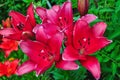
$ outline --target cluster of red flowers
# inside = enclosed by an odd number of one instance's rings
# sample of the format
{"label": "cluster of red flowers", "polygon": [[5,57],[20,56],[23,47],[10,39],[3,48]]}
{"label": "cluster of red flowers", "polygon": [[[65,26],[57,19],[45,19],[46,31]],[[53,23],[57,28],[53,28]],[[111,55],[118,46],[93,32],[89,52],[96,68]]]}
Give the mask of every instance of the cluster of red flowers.
{"label": "cluster of red flowers", "polygon": [[[55,5],[50,9],[49,10],[42,7],[33,8],[33,3],[32,5],[31,3],[27,10],[27,15],[25,16],[15,11],[11,11],[8,16],[11,16],[11,21],[12,27],[4,27],[0,30],[0,34],[3,36],[2,41],[0,45],[0,48],[2,48],[6,54],[6,58],[8,56],[10,52],[17,49],[16,46],[18,42],[20,47],[20,48],[29,58],[29,60],[28,60],[18,67],[16,71],[14,70],[17,75],[21,75],[32,71],[36,71],[36,75],[42,74],[43,73],[54,64],[58,68],[60,68],[64,70],[77,70],[80,66],[74,61],[78,60],[87,70],[89,70],[96,79],[99,79],[101,71],[100,70],[100,65],[98,61],[95,57],[89,55],[104,47],[110,43],[111,43],[111,40],[109,40],[103,36],[104,33],[106,28],[106,24],[103,22],[99,22],[92,27],[91,28],[89,24],[97,18],[95,15],[91,14],[87,14],[83,16],[76,21],[73,20],[73,16],[71,2],[67,1],[62,6],[58,5]],[[42,23],[41,24],[37,24],[35,19],[34,16],[34,9],[42,21]],[[0,65],[0,76],[5,75],[10,76],[8,75],[3,73],[2,75],[1,66],[2,68],[7,65],[5,61],[4,66],[2,62]],[[11,41],[12,38],[15,41]],[[9,48],[8,44],[9,45],[11,46]],[[64,46],[64,48],[61,47]],[[17,63],[18,65],[18,60]]]}

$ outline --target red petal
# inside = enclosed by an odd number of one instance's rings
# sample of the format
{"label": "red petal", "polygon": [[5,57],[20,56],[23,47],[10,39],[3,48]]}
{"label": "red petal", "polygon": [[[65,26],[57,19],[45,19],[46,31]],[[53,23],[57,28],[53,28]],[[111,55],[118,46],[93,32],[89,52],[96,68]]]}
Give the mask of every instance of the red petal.
{"label": "red petal", "polygon": [[17,27],[18,24],[20,23],[24,24],[25,22],[26,17],[18,12],[14,11],[12,11],[9,13],[9,17],[10,15],[12,19],[11,19],[13,27],[15,28],[15,30],[19,31],[19,29]]}
{"label": "red petal", "polygon": [[39,26],[38,30],[37,28],[36,36],[36,40],[42,42],[47,43],[48,38],[46,33],[44,31],[43,26]]}
{"label": "red petal", "polygon": [[16,72],[17,75],[22,75],[26,73],[28,73],[34,70],[35,70],[36,66],[36,64],[29,60],[25,62],[20,66],[19,66]]}
{"label": "red petal", "polygon": [[52,22],[50,23],[52,23],[56,24],[58,16],[56,11],[52,9],[46,11],[48,19]]}
{"label": "red petal", "polygon": [[44,50],[46,46],[43,44],[36,41],[32,41],[28,40],[26,41],[22,41],[20,42],[20,46],[23,52],[28,56],[29,56],[29,58],[33,61],[37,63],[39,63],[39,61],[40,61],[42,56],[39,56],[39,55],[42,49],[43,50]]}
{"label": "red petal", "polygon": [[4,37],[11,35],[9,34],[13,34],[17,32],[12,28],[3,28],[5,29],[1,29],[0,32],[1,35],[6,36]]}
{"label": "red petal", "polygon": [[31,24],[32,24],[32,28],[33,27],[37,24],[36,23],[34,16],[34,8],[32,3],[31,3],[27,10],[27,15],[29,15],[29,19]]}
{"label": "red petal", "polygon": [[72,61],[67,61],[61,60],[57,62],[56,63],[56,67],[59,68],[63,69],[64,70],[75,70],[79,68],[79,67],[76,63]]}
{"label": "red petal", "polygon": [[16,60],[12,61],[13,62],[7,61],[3,64],[6,66],[6,74],[4,74],[8,77],[13,74],[15,74],[19,61],[17,58]]}
{"label": "red petal", "polygon": [[59,5],[55,5],[51,8],[57,12],[60,10],[60,6]]}
{"label": "red petal", "polygon": [[87,22],[87,23],[91,23],[93,21],[97,18],[95,15],[91,14],[86,14],[86,15],[81,17],[80,20],[83,20]]}
{"label": "red petal", "polygon": [[58,26],[54,25],[56,24],[48,23],[44,23],[46,24],[43,24],[46,35],[47,34],[50,36],[54,36],[58,31]]}
{"label": "red petal", "polygon": [[23,30],[26,31],[32,32],[32,30],[34,26],[32,26],[30,21],[30,17],[26,17],[26,19]]}
{"label": "red petal", "polygon": [[36,70],[36,76],[38,76],[38,75],[43,73],[52,66],[54,60],[53,59],[50,61],[46,60],[40,61],[35,70]]}
{"label": "red petal", "polygon": [[108,40],[104,37],[100,37],[102,38],[91,38],[91,40],[89,46],[86,47],[87,51],[85,54],[92,54],[98,50],[99,50],[104,47],[111,43],[113,41],[109,40]]}
{"label": "red petal", "polygon": [[68,27],[72,25],[73,21],[72,8],[71,2],[65,2],[62,6],[59,16],[60,17],[62,17],[65,21],[66,26],[65,24],[64,26]]}
{"label": "red petal", "polygon": [[99,22],[92,27],[94,35],[99,36],[103,36],[104,33],[106,29],[107,25],[107,24],[103,22]]}
{"label": "red petal", "polygon": [[46,9],[41,7],[37,7],[36,10],[37,13],[42,20],[44,22],[47,18],[47,14],[46,16],[47,12],[46,14]]}
{"label": "red petal", "polygon": [[80,59],[80,55],[79,55],[78,51],[71,46],[67,46],[64,50],[63,54],[62,55],[63,60],[70,61],[74,61]]}
{"label": "red petal", "polygon": [[81,47],[80,43],[81,44],[83,44],[79,42],[83,42],[80,40],[83,40],[83,38],[89,38],[87,37],[91,34],[88,34],[90,29],[88,23],[84,21],[80,20],[78,20],[75,25],[74,27],[73,36],[73,42],[74,46],[76,49],[80,49]]}
{"label": "red petal", "polygon": [[6,71],[4,64],[0,62],[0,77],[4,75],[5,75],[5,71],[6,73],[5,69]]}
{"label": "red petal", "polygon": [[0,29],[0,34],[7,38],[16,40],[20,40],[21,39],[21,35],[22,33],[18,31],[17,33],[13,28],[6,28],[1,30]]}
{"label": "red petal", "polygon": [[100,65],[98,61],[95,57],[90,56],[86,56],[87,59],[86,60],[82,60],[80,61],[82,65],[83,66],[91,72],[92,74],[96,79],[97,80],[100,78],[101,71],[100,70]]}
{"label": "red petal", "polygon": [[59,60],[60,54],[60,49],[62,45],[63,35],[62,33],[58,33],[56,34],[52,37],[51,38],[48,43],[48,44],[50,47],[52,53],[55,57],[55,60]]}
{"label": "red petal", "polygon": [[17,41],[21,40],[21,37],[22,33],[15,33],[13,34],[8,35],[10,36],[6,36],[6,38],[15,40],[19,40]]}

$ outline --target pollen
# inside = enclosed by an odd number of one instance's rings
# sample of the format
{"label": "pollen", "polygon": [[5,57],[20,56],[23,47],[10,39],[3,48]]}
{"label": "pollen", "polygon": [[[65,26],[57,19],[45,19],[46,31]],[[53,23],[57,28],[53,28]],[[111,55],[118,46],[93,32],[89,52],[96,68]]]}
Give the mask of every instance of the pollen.
{"label": "pollen", "polygon": [[80,49],[80,52],[78,53],[83,54],[85,49],[84,48]]}
{"label": "pollen", "polygon": [[62,19],[62,17],[59,17],[59,19]]}
{"label": "pollen", "polygon": [[83,38],[83,41],[86,42],[88,40],[85,38]]}
{"label": "pollen", "polygon": [[39,52],[43,53],[46,51],[42,50]]}
{"label": "pollen", "polygon": [[13,58],[9,58],[9,62],[10,61],[16,60]]}

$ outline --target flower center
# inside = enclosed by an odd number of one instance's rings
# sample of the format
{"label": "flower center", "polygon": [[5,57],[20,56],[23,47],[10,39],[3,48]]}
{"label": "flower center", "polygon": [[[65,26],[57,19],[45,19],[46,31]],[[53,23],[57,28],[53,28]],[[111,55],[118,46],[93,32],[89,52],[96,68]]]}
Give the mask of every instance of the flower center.
{"label": "flower center", "polygon": [[20,30],[23,30],[24,26],[25,25],[20,22],[21,23],[17,24],[17,28]]}
{"label": "flower center", "polygon": [[38,56],[44,60],[45,61],[49,61],[53,60],[53,57],[55,56],[51,55],[48,51],[42,49],[38,55]]}
{"label": "flower center", "polygon": [[81,48],[79,53],[82,54],[84,53],[85,49],[83,47],[82,50]]}

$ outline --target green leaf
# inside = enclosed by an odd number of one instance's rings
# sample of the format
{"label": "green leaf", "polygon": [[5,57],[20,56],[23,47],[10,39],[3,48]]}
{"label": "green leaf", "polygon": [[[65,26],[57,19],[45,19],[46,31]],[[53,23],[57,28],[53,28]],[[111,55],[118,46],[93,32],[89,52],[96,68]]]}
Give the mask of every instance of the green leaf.
{"label": "green leaf", "polygon": [[107,12],[113,12],[114,10],[110,8],[104,8],[100,9],[101,14],[102,13]]}
{"label": "green leaf", "polygon": [[114,76],[116,74],[117,70],[117,65],[116,64],[112,62],[112,75]]}
{"label": "green leaf", "polygon": [[117,41],[113,42],[104,49],[108,52],[109,52],[116,46],[117,42],[115,42]]}
{"label": "green leaf", "polygon": [[116,58],[117,57],[120,50],[119,51],[120,46],[119,45],[115,46],[115,47],[110,56],[112,57],[110,58]]}

